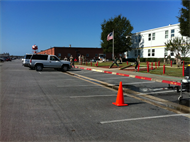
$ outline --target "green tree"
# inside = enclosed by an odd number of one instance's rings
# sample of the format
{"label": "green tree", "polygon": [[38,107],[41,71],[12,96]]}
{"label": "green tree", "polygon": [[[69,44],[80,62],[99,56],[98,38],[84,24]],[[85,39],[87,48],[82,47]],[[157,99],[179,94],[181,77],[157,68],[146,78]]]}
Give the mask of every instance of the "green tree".
{"label": "green tree", "polygon": [[181,35],[190,37],[190,0],[182,0],[183,9],[182,7],[179,12],[180,12],[180,16],[178,18],[177,16],[179,23],[180,21],[180,31]]}
{"label": "green tree", "polygon": [[176,54],[180,53],[181,51],[181,53],[185,58],[186,56],[190,51],[190,43],[189,38],[184,39],[183,37],[179,38],[180,37],[177,37],[173,38],[169,40],[166,42],[165,43],[167,52],[168,50],[174,52]]}
{"label": "green tree", "polygon": [[[102,32],[101,35],[101,48],[103,48],[104,53],[111,53],[112,51],[113,42],[111,41],[107,41],[107,35],[114,30],[114,53],[120,53],[125,52],[132,49],[131,48],[130,45],[132,44],[130,38],[131,34],[132,36],[131,30],[132,32],[133,28],[130,23],[130,21],[125,17],[123,17],[120,15],[114,18],[109,19],[108,21],[104,20],[104,21],[101,25]],[[127,39],[126,37],[127,35]]]}

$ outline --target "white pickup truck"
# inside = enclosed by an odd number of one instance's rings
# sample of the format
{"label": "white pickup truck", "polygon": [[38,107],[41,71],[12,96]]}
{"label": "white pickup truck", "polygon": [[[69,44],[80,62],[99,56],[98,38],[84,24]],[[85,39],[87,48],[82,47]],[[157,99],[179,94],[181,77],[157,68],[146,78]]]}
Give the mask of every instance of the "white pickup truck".
{"label": "white pickup truck", "polygon": [[30,59],[30,63],[29,67],[32,69],[36,69],[36,71],[42,71],[44,67],[45,68],[48,68],[61,69],[62,71],[66,71],[70,69],[71,67],[72,69],[72,67],[69,61],[60,60],[57,56],[53,55],[41,54],[33,54]]}

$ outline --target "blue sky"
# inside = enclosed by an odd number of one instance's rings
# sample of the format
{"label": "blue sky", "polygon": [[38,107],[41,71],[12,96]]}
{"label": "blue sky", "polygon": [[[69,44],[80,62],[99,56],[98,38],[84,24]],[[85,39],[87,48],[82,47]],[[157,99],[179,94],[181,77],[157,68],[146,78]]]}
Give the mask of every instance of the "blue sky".
{"label": "blue sky", "polygon": [[60,47],[67,47],[71,44],[72,47],[100,47],[101,37],[101,25],[104,20],[108,20],[112,17],[113,18],[121,14],[129,20],[134,28],[133,33],[164,26],[179,23],[176,16],[179,16],[179,11],[182,6],[181,0],[159,0],[155,1],[151,0],[147,1],[143,0],[135,0],[131,1],[127,0],[120,1],[108,0],[103,1],[101,0],[85,0],[79,1],[75,0],[60,0],[54,1],[48,0],[40,1],[34,0],[32,1],[0,0],[0,22],[0,53],[8,52],[12,55],[23,55],[27,53],[32,53],[32,45],[36,44],[41,51],[55,46]]}

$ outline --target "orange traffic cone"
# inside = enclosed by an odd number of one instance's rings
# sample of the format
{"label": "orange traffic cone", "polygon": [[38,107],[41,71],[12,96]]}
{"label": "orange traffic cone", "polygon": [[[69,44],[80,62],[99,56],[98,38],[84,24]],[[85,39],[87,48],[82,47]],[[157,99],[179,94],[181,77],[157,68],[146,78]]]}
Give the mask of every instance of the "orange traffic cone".
{"label": "orange traffic cone", "polygon": [[128,106],[128,104],[124,104],[124,99],[122,86],[122,82],[120,82],[120,83],[117,96],[116,102],[111,103],[117,106]]}

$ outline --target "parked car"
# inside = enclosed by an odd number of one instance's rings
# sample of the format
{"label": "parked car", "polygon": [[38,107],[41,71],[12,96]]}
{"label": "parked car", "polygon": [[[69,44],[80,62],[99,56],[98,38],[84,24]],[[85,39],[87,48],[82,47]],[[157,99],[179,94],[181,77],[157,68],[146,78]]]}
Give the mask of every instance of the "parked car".
{"label": "parked car", "polygon": [[184,72],[184,80],[183,78],[182,83],[187,91],[188,92],[190,92],[190,63],[186,68]]}
{"label": "parked car", "polygon": [[71,63],[68,61],[60,60],[57,56],[53,55],[39,54],[33,54],[30,59],[30,66],[28,66],[32,69],[34,69],[35,67],[36,71],[42,71],[44,67],[45,68],[49,68],[60,69],[63,71],[66,71],[70,69],[71,67],[72,69]]}
{"label": "parked car", "polygon": [[33,54],[26,54],[22,60],[22,65],[26,67],[29,67],[30,63],[31,62],[29,62],[32,55]]}
{"label": "parked car", "polygon": [[106,61],[104,57],[99,57],[100,61],[106,62],[104,61]]}
{"label": "parked car", "polygon": [[[179,95],[178,99],[180,102],[183,98],[183,92],[186,92],[184,91],[189,92],[190,92],[190,63],[186,68],[184,72],[184,79],[181,80],[181,86],[180,91],[181,89],[180,93],[180,97]],[[179,88],[178,87],[177,92],[179,92]],[[190,94],[189,95],[190,97]]]}
{"label": "parked car", "polygon": [[4,62],[6,60],[4,58],[0,58],[0,62]]}
{"label": "parked car", "polygon": [[6,61],[11,61],[11,58],[6,58]]}
{"label": "parked car", "polygon": [[96,60],[95,59],[91,59],[90,62],[96,62]]}

